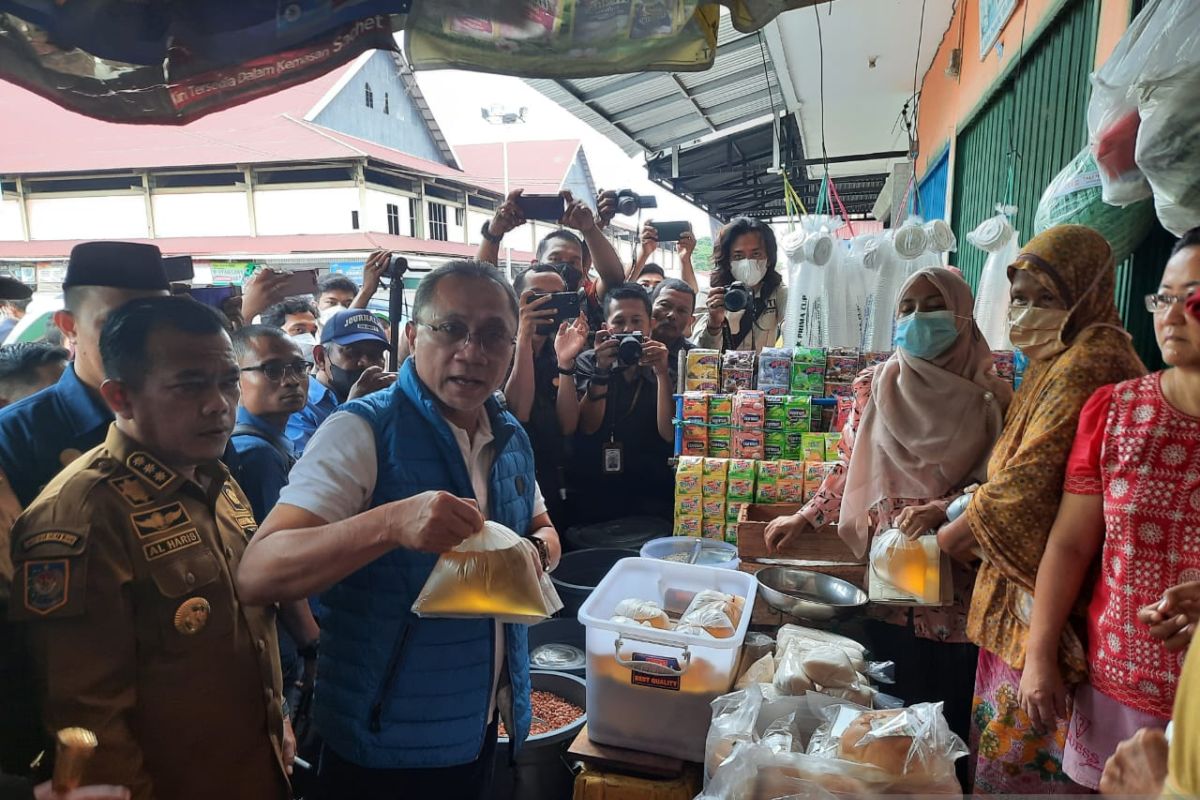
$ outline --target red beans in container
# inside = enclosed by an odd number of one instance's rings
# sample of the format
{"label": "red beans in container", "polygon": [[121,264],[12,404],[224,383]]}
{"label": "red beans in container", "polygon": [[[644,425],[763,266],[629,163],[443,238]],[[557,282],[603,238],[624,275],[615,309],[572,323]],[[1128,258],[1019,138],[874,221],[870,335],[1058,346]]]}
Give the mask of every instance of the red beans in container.
{"label": "red beans in container", "polygon": [[[530,731],[530,736],[548,733],[566,726],[583,716],[584,710],[554,693],[535,689],[531,694],[532,714],[534,719]],[[498,736],[506,738],[508,734],[502,721],[499,726]]]}

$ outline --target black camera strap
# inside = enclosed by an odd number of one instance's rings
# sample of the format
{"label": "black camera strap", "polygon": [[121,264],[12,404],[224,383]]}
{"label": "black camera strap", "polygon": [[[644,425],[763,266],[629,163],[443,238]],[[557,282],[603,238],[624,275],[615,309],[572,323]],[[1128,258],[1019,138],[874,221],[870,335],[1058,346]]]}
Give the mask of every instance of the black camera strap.
{"label": "black camera strap", "polygon": [[737,350],[756,325],[757,320],[765,311],[767,307],[767,302],[764,298],[753,297],[742,320],[742,326],[737,334],[733,334],[727,317],[723,326],[723,350]]}

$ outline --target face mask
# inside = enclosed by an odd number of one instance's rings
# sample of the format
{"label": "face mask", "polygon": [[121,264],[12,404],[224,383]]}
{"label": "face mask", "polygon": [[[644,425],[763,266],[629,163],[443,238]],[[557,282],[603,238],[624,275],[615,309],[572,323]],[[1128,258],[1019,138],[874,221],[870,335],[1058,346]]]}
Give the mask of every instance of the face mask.
{"label": "face mask", "polygon": [[336,314],[347,309],[339,305],[335,305],[324,310],[325,311],[320,312],[319,321],[321,325],[325,324]]}
{"label": "face mask", "polygon": [[1011,342],[1032,360],[1044,360],[1054,357],[1067,349],[1067,345],[1060,341],[1060,332],[1070,312],[1062,309],[1050,309],[1028,306],[1026,307],[1010,307],[1008,311],[1009,335]]}
{"label": "face mask", "polygon": [[314,335],[306,332],[306,333],[288,336],[300,349],[304,359],[311,362],[313,359],[313,348],[316,343],[316,339]]}
{"label": "face mask", "polygon": [[351,390],[363,373],[364,369],[346,370],[329,361],[327,366],[331,382],[331,387],[343,402],[348,397]]}
{"label": "face mask", "polygon": [[925,360],[934,358],[948,350],[958,337],[953,313],[949,309],[929,312],[915,312],[899,319],[896,324],[895,345],[914,357]]}
{"label": "face mask", "polygon": [[767,272],[767,263],[765,259],[740,259],[731,261],[730,268],[734,279],[743,283],[750,287],[758,285],[763,279]]}

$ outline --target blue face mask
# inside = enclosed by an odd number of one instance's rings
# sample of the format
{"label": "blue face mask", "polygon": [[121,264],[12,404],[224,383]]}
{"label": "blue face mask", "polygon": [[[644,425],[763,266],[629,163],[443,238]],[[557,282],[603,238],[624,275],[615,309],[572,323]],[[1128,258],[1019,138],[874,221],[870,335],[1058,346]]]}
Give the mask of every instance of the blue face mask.
{"label": "blue face mask", "polygon": [[926,312],[914,312],[897,320],[894,340],[896,345],[914,357],[926,360],[934,358],[948,350],[957,338],[958,334],[953,313],[948,310]]}

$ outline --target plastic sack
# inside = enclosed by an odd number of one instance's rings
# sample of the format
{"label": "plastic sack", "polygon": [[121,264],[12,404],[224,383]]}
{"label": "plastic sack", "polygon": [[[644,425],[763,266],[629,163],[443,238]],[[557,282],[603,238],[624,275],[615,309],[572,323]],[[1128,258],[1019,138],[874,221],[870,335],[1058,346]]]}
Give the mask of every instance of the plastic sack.
{"label": "plastic sack", "polygon": [[[1019,252],[1019,240],[1016,232],[1010,222],[1008,208],[985,220],[966,236],[968,242],[989,254],[982,270],[975,297],[974,316],[977,324],[992,350],[1011,350],[1012,346],[1008,336],[1007,313],[1009,305],[1009,287],[1007,269],[1015,260]],[[1011,207],[1011,213],[1015,215],[1016,209]]]}
{"label": "plastic sack", "polygon": [[740,745],[756,743],[770,733],[780,733],[784,725],[778,723],[785,719],[788,735],[792,737],[792,748],[803,752],[814,732],[825,723],[824,709],[834,702],[820,695],[794,697],[780,694],[769,684],[751,686],[719,697],[712,701],[713,717],[706,740],[705,757],[706,779],[720,767]]}
{"label": "plastic sack", "polygon": [[[1200,54],[1193,52],[1191,68],[1171,77],[1156,81],[1143,93],[1139,108],[1142,122],[1136,149],[1137,163],[1153,189],[1155,206],[1160,223],[1177,237],[1200,224],[1200,59]],[[1200,40],[1194,46],[1200,49]]]}
{"label": "plastic sack", "polygon": [[845,651],[855,669],[861,671],[866,669],[865,646],[855,640],[848,637],[817,629],[809,628],[793,624],[785,624],[778,629],[776,643],[776,652],[778,656],[795,643],[801,644],[802,649],[811,649],[815,647],[830,645],[838,647]]}
{"label": "plastic sack", "polygon": [[790,696],[799,696],[815,689],[815,683],[806,673],[803,663],[805,651],[799,647],[794,646],[777,649],[773,681],[774,688],[780,693]]}
{"label": "plastic sack", "polygon": [[749,665],[748,669],[738,678],[735,684],[735,689],[744,689],[756,684],[773,683],[775,674],[775,660],[773,655],[769,653],[764,655]]}
{"label": "plastic sack", "polygon": [[1101,174],[1089,148],[1084,147],[1056,176],[1046,188],[1039,202],[1034,222],[1035,234],[1061,224],[1076,224],[1090,227],[1103,235],[1112,248],[1116,263],[1120,263],[1132,253],[1150,231],[1154,219],[1152,203],[1148,198],[1123,208],[1118,208],[1104,202],[1101,195]]}
{"label": "plastic sack", "polygon": [[802,753],[776,752],[767,744],[740,743],[715,772],[704,792],[696,800],[828,800],[832,798],[860,798],[872,795],[888,785],[888,776],[878,770],[859,764],[815,757]]}
{"label": "plastic sack", "polygon": [[638,624],[664,630],[671,629],[670,618],[657,602],[637,599],[626,599],[617,604],[613,613],[614,618],[620,617],[629,619]]}
{"label": "plastic sack", "polygon": [[564,607],[548,575],[536,566],[532,546],[502,524],[487,520],[482,529],[439,557],[411,609],[420,617],[492,618],[505,623],[534,624],[552,615]]}
{"label": "plastic sack", "polygon": [[968,753],[968,748],[958,736],[951,732],[942,712],[942,702],[916,704],[906,708],[873,711],[847,706],[833,706],[825,710],[826,722],[812,736],[807,751],[809,755],[852,762],[873,767],[890,776],[889,788],[893,791],[922,791],[961,790],[955,776],[954,762]]}
{"label": "plastic sack", "polygon": [[735,634],[740,621],[745,602],[743,598],[710,590],[705,590],[697,593],[680,619],[677,630],[687,627],[698,628],[715,638],[729,638]]}

